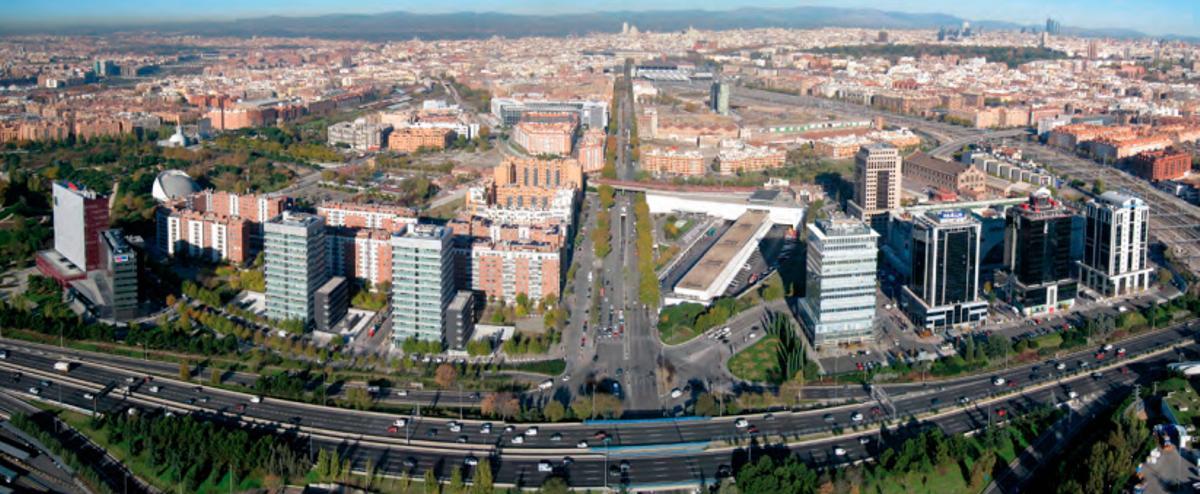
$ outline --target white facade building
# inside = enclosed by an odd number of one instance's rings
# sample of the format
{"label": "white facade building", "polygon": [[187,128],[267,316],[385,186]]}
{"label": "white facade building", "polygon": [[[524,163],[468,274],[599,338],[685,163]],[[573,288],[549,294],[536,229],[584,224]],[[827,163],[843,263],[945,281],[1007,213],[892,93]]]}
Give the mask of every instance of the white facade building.
{"label": "white facade building", "polygon": [[861,220],[839,217],[828,220],[822,220],[808,226],[808,240],[806,298],[800,302],[807,330],[814,346],[836,345],[841,343],[864,342],[873,339],[875,323],[878,234]]}
{"label": "white facade building", "polygon": [[1080,278],[1084,285],[1106,297],[1116,297],[1144,291],[1149,288],[1152,270],[1148,261],[1148,249],[1149,209],[1146,203],[1141,199],[1110,190],[1088,202],[1084,209],[1085,221],[1084,255],[1081,263]]}

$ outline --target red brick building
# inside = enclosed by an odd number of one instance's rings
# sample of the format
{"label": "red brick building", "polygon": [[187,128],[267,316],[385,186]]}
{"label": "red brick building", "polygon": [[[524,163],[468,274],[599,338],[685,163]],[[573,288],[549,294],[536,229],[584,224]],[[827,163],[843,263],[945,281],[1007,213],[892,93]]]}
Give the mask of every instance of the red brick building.
{"label": "red brick building", "polygon": [[1190,171],[1192,163],[1192,155],[1188,152],[1172,148],[1167,149],[1140,153],[1131,158],[1131,168],[1135,174],[1150,181],[1171,180],[1180,178]]}
{"label": "red brick building", "polygon": [[412,153],[422,148],[437,150],[446,149],[455,134],[451,129],[436,127],[402,127],[393,130],[388,138],[388,148],[394,151]]}

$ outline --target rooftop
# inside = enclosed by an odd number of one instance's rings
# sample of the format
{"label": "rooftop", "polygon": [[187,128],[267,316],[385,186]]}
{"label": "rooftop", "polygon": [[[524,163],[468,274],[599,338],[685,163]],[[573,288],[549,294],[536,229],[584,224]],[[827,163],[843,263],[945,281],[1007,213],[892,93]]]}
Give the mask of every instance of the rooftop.
{"label": "rooftop", "polygon": [[684,276],[676,286],[676,290],[680,288],[699,291],[706,291],[714,283],[724,267],[729,264],[738,253],[753,239],[755,234],[768,219],[768,212],[760,210],[748,210],[739,217],[735,222]]}

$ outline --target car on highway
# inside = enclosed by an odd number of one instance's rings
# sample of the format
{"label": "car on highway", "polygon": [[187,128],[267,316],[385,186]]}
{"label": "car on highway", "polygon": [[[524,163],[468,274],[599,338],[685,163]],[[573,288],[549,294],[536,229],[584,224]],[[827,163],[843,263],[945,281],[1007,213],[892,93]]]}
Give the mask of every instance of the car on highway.
{"label": "car on highway", "polygon": [[996,415],[1000,417],[1003,417],[1007,415],[1007,411],[1003,408],[1000,408],[996,410]]}
{"label": "car on highway", "polygon": [[84,392],[82,395],[84,399],[89,400],[93,400],[95,397],[92,393],[88,392]]}
{"label": "car on highway", "polygon": [[5,350],[0,350],[0,359],[7,359],[8,355],[8,352]]}
{"label": "car on highway", "polygon": [[512,443],[518,445],[523,444],[525,441],[525,437],[521,435],[516,435],[518,436],[513,436],[511,440]]}
{"label": "car on highway", "polygon": [[869,436],[861,436],[859,439],[859,443],[862,445],[868,445],[871,441],[871,437]]}
{"label": "car on highway", "polygon": [[602,431],[598,431],[593,434],[593,438],[598,441],[602,441],[608,437],[608,435],[605,431],[601,430]]}
{"label": "car on highway", "polygon": [[257,404],[262,402],[262,397],[260,396],[252,396],[250,399],[250,403]]}
{"label": "car on highway", "polygon": [[1095,379],[1099,379],[1103,377],[1103,374],[1099,371],[1094,371],[1096,372],[1092,372],[1091,377]]}
{"label": "car on highway", "polygon": [[1102,349],[1103,351],[1108,352],[1113,350],[1114,346],[1115,345],[1109,344],[1107,344],[1102,347]]}
{"label": "car on highway", "polygon": [[35,387],[30,387],[28,390],[29,393],[35,395],[40,395],[41,390],[39,388]]}
{"label": "car on highway", "polygon": [[394,425],[392,425],[387,428],[387,432],[390,434],[396,434],[399,432],[399,428]]}
{"label": "car on highway", "polygon": [[485,423],[480,426],[480,433],[483,434],[490,434],[492,431],[492,424],[490,423]]}
{"label": "car on highway", "polygon": [[586,449],[590,446],[586,440],[582,440],[577,443],[576,447],[579,449]]}
{"label": "car on highway", "polygon": [[1072,390],[1068,392],[1068,395],[1069,399],[1075,399],[1078,397],[1078,393],[1076,391]]}
{"label": "car on highway", "polygon": [[740,429],[749,427],[749,423],[746,419],[742,418],[738,418],[734,423],[735,427]]}
{"label": "car on highway", "polygon": [[458,423],[458,422],[452,421],[447,424],[448,429],[452,432],[461,432],[462,428],[461,424]]}
{"label": "car on highway", "polygon": [[1061,371],[1066,370],[1067,367],[1065,363],[1060,362],[1056,364],[1055,369]]}
{"label": "car on highway", "polygon": [[149,392],[152,393],[159,393],[160,389],[159,386],[150,386],[152,387],[148,388]]}
{"label": "car on highway", "polygon": [[832,414],[827,413],[823,415],[823,421],[827,423],[832,423],[836,420],[835,419]]}
{"label": "car on highway", "polygon": [[864,418],[862,413],[857,411],[856,411],[852,413],[850,417],[853,422],[862,422]]}
{"label": "car on highway", "polygon": [[403,464],[405,468],[409,469],[413,469],[417,466],[417,462],[416,458],[412,457],[408,457],[403,460]]}
{"label": "car on highway", "polygon": [[673,390],[672,388],[670,395],[672,399],[677,399],[683,395],[683,391],[678,388],[674,388]]}
{"label": "car on highway", "polygon": [[997,376],[993,378],[992,383],[995,386],[1003,386],[1006,382],[1005,378]]}
{"label": "car on highway", "polygon": [[476,466],[479,464],[479,460],[474,456],[468,456],[464,458],[464,464],[468,466]]}
{"label": "car on highway", "polygon": [[460,435],[456,440],[456,442],[460,444],[464,444],[468,442],[468,436],[464,435]]}
{"label": "car on highway", "polygon": [[553,465],[549,461],[545,460],[541,460],[538,464],[538,472],[553,472]]}
{"label": "car on highway", "polygon": [[539,432],[539,428],[535,426],[536,427],[530,427],[524,431],[524,435],[529,436],[537,436]]}
{"label": "car on highway", "polygon": [[551,435],[550,438],[551,441],[556,442],[561,441],[563,438],[562,434],[556,432]]}
{"label": "car on highway", "polygon": [[840,447],[835,447],[833,450],[834,455],[840,457],[844,457],[847,453],[847,452],[844,448]]}
{"label": "car on highway", "polygon": [[401,397],[407,397],[409,393],[408,390],[402,389],[396,391],[396,396]]}
{"label": "car on highway", "polygon": [[568,456],[564,456],[561,461],[562,466],[566,467],[574,463],[574,461],[572,457]]}

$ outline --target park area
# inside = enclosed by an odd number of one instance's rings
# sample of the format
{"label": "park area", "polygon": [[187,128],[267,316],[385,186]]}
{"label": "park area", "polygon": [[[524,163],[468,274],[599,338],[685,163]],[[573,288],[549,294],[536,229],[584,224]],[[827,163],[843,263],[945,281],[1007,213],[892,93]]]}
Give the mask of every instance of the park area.
{"label": "park area", "polygon": [[745,381],[758,382],[768,382],[772,376],[778,374],[778,359],[777,355],[780,342],[778,338],[771,336],[766,336],[733,356],[728,363],[729,370],[736,377]]}

